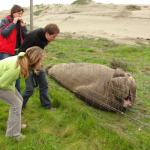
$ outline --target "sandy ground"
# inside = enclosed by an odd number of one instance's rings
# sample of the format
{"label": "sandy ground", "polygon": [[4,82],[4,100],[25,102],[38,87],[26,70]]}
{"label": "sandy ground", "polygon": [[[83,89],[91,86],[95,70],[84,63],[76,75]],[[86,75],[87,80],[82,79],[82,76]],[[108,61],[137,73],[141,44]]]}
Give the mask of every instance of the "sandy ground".
{"label": "sandy ground", "polygon": [[[43,27],[49,23],[55,23],[59,25],[61,32],[65,35],[70,35],[75,37],[82,36],[98,38],[100,37],[109,39],[118,42],[131,44],[136,43],[150,43],[150,6],[140,6],[140,10],[130,10],[124,5],[116,5],[108,4],[110,5],[98,4],[92,4],[84,6],[62,5],[54,5],[40,6],[36,6],[34,9],[35,13],[39,11],[38,15],[34,15],[34,24],[35,28],[38,27]],[[27,23],[29,23],[29,10],[26,10],[24,17]],[[2,16],[2,12],[1,14],[0,16]]]}

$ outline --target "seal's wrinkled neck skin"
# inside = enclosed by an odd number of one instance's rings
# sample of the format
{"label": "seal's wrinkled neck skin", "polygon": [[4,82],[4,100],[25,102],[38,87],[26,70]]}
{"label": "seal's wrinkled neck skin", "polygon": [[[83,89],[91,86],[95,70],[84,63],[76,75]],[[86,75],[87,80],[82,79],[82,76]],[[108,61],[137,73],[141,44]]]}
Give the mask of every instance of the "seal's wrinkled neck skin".
{"label": "seal's wrinkled neck skin", "polygon": [[115,76],[112,77],[110,81],[109,87],[108,88],[109,97],[112,101],[112,106],[113,106],[119,110],[123,110],[125,107],[125,109],[127,108],[131,108],[133,105],[135,100],[136,90],[136,86],[134,78],[129,74],[124,72],[120,73],[120,71],[116,70],[115,72]]}

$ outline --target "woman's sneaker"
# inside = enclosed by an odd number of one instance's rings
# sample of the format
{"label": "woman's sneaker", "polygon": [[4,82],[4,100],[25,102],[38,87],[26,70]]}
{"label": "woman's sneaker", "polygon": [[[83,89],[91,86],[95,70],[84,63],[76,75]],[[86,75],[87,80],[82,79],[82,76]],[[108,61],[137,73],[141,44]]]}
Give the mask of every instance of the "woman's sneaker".
{"label": "woman's sneaker", "polygon": [[17,136],[15,136],[15,139],[18,141],[20,141],[26,138],[26,136],[22,134],[21,134]]}

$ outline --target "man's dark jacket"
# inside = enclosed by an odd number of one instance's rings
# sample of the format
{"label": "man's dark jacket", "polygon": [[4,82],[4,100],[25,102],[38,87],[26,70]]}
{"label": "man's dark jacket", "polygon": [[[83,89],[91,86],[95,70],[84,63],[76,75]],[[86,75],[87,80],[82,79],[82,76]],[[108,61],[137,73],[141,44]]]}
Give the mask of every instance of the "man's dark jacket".
{"label": "man's dark jacket", "polygon": [[33,46],[38,46],[43,49],[44,49],[44,48],[48,43],[47,39],[45,37],[45,33],[43,29],[44,28],[39,28],[35,30],[34,30],[27,34],[21,47],[20,48],[19,52],[24,52],[29,48]]}

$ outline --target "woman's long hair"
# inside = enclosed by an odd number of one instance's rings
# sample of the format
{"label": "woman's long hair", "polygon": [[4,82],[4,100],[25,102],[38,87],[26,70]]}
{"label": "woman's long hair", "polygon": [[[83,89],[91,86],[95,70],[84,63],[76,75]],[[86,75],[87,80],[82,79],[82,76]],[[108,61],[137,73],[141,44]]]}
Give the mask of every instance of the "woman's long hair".
{"label": "woman's long hair", "polygon": [[36,46],[32,46],[34,47],[31,47],[27,49],[25,54],[21,56],[22,55],[18,56],[17,64],[17,68],[19,65],[21,70],[20,72],[23,77],[26,78],[29,76],[29,70],[30,68],[34,69],[35,66],[40,62],[43,57],[43,51],[40,47]]}
{"label": "woman's long hair", "polygon": [[18,12],[22,12],[20,11],[24,12],[24,11],[23,7],[20,6],[15,4],[15,6],[14,4],[10,11],[10,14],[13,18],[13,14]]}

